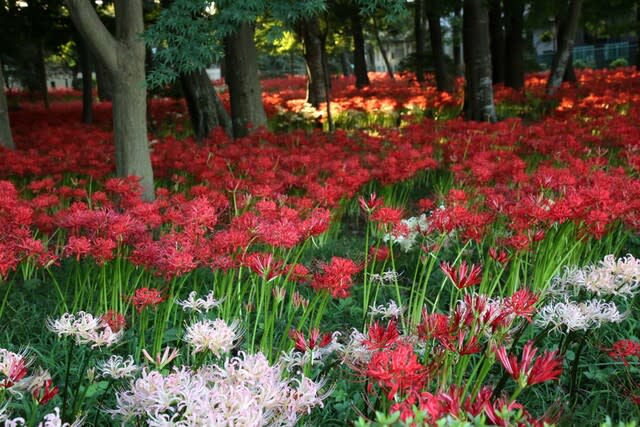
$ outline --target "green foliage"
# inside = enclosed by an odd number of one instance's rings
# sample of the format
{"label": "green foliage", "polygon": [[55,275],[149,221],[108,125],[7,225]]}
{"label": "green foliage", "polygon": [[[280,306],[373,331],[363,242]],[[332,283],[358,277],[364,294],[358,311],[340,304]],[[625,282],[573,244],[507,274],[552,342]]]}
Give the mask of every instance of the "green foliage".
{"label": "green foliage", "polygon": [[629,65],[627,59],[625,58],[618,58],[614,60],[609,64],[610,69],[611,68],[626,67]]}
{"label": "green foliage", "polygon": [[268,15],[286,24],[290,24],[300,19],[317,13],[323,10],[325,6],[324,0],[315,0],[302,2],[290,0],[255,0],[236,2],[228,0],[216,2],[214,6],[208,0],[174,0],[170,5],[161,11],[155,24],[146,30],[144,36],[148,45],[155,49],[154,68],[148,79],[151,86],[165,85],[176,79],[178,75],[211,65],[222,57],[222,44],[225,37],[233,33],[240,23],[255,23],[259,17]]}

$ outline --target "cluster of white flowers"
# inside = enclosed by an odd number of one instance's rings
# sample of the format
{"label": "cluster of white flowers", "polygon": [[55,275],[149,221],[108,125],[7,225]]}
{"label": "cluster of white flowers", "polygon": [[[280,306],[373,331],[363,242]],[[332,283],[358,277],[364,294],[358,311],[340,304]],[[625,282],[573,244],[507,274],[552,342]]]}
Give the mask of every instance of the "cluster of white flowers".
{"label": "cluster of white flowers", "polygon": [[566,293],[567,291],[585,289],[600,296],[613,296],[630,297],[636,294],[640,286],[640,260],[630,255],[617,259],[612,255],[608,255],[596,265],[591,265],[580,269],[573,267],[566,268],[563,274],[555,278],[552,283],[552,291],[558,293]]}
{"label": "cluster of white flowers", "polygon": [[187,343],[193,347],[193,354],[208,350],[218,357],[225,353],[229,352],[235,345],[242,335],[240,328],[240,323],[236,320],[230,325],[221,319],[212,320],[206,319],[197,322],[187,327],[184,339]]}
{"label": "cluster of white flowers", "polygon": [[100,376],[113,379],[133,378],[139,369],[139,367],[135,365],[133,358],[130,354],[126,360],[121,356],[113,355],[105,361],[99,363],[97,367]]}
{"label": "cluster of white flowers", "polygon": [[186,300],[177,300],[176,304],[181,306],[184,311],[194,311],[200,313],[204,310],[206,313],[210,310],[219,306],[223,301],[223,299],[215,300],[213,291],[209,292],[204,298],[197,298],[197,291],[192,291]]}
{"label": "cluster of white flowers", "polygon": [[370,361],[372,354],[371,350],[366,346],[365,341],[367,337],[364,333],[354,328],[350,334],[349,341],[344,347],[342,351],[342,358],[345,363],[350,366],[359,366],[367,364]]}
{"label": "cluster of white flowers", "polygon": [[380,316],[383,318],[400,318],[406,310],[406,308],[402,306],[398,306],[394,300],[390,300],[386,305],[373,306],[373,305],[369,307],[369,314],[372,316]]}
{"label": "cluster of white flowers", "polygon": [[226,361],[223,366],[208,365],[194,371],[186,367],[176,368],[166,376],[157,371],[142,370],[141,378],[131,382],[130,388],[116,394],[117,407],[109,412],[115,417],[121,418],[123,423],[137,422],[155,426],[164,425],[203,426],[294,426],[301,415],[309,412],[313,407],[322,406],[327,394],[320,391],[324,384],[314,382],[305,377],[292,380],[282,379],[283,370],[279,364],[271,366],[262,352],[251,356],[241,352],[239,356]]}
{"label": "cluster of white flowers", "polygon": [[[72,423],[63,423],[60,414],[60,409],[55,406],[54,412],[47,414],[43,417],[43,421],[38,424],[38,427],[78,427],[82,426],[84,422],[84,418],[80,418]],[[0,411],[0,422],[4,422],[4,427],[21,427],[27,425],[25,419],[21,417],[10,419],[6,417],[3,420],[3,413],[1,408]]]}
{"label": "cluster of white flowers", "polygon": [[56,320],[48,319],[47,324],[48,329],[60,336],[74,336],[78,344],[86,344],[91,343],[92,348],[104,346],[109,347],[120,340],[123,335],[123,331],[114,332],[108,324],[101,317],[95,317],[89,313],[81,311],[76,314],[66,313]]}
{"label": "cluster of white flowers", "polygon": [[370,281],[377,284],[382,285],[390,283],[395,283],[401,275],[403,273],[399,273],[393,270],[388,270],[381,273],[373,273],[369,274]]}
{"label": "cluster of white flowers", "polygon": [[578,330],[586,330],[594,327],[598,327],[605,323],[618,323],[622,321],[624,317],[613,302],[606,302],[596,299],[578,303],[567,300],[546,305],[539,310],[536,324],[541,327],[546,327],[551,324],[555,328],[565,327],[567,331]]}
{"label": "cluster of white flowers", "polygon": [[411,218],[401,220],[401,224],[405,226],[407,231],[406,234],[400,234],[388,233],[383,236],[383,241],[386,242],[390,241],[394,244],[398,244],[404,252],[409,252],[415,246],[418,236],[428,231],[429,225],[426,214],[422,214],[418,217],[409,217]]}

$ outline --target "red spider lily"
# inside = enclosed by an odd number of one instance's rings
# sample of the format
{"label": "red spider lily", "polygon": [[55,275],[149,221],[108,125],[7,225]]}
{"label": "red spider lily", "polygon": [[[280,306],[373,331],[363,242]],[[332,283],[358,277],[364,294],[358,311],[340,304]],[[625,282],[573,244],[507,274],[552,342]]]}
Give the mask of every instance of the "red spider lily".
{"label": "red spider lily", "polygon": [[320,331],[318,328],[314,328],[310,331],[308,342],[305,338],[303,332],[292,329],[289,333],[289,337],[294,341],[296,349],[303,352],[312,351],[316,349],[325,347],[331,343],[332,339],[331,333],[325,333],[320,336]]}
{"label": "red spider lily", "polygon": [[389,258],[390,254],[390,249],[386,246],[371,246],[369,249],[369,262],[375,261],[380,262],[384,261]]}
{"label": "red spider lily", "polygon": [[126,327],[126,319],[124,315],[117,312],[113,310],[109,310],[104,314],[102,315],[101,319],[110,327],[112,331],[116,333],[120,331]]}
{"label": "red spider lily", "polygon": [[506,313],[525,318],[531,324],[531,318],[535,311],[535,307],[534,306],[538,299],[537,295],[527,289],[522,289],[517,291],[512,295],[504,299],[503,304]]}
{"label": "red spider lily", "polygon": [[383,205],[384,201],[383,199],[378,197],[376,193],[371,193],[368,200],[361,196],[358,198],[361,209],[368,215],[371,215],[375,210]]}
{"label": "red spider lily", "polygon": [[445,274],[458,289],[463,289],[480,283],[482,278],[482,271],[481,267],[474,264],[472,264],[470,268],[465,261],[462,261],[457,270],[447,262],[443,262],[439,265]]}
{"label": "red spider lily", "polygon": [[381,225],[394,225],[400,222],[404,216],[404,212],[402,209],[383,206],[384,207],[380,207],[373,212],[370,217],[370,221],[379,223]]}
{"label": "red spider lily", "polygon": [[154,288],[141,288],[136,290],[131,300],[136,310],[141,313],[143,309],[149,306],[154,307],[158,305],[164,301],[164,298],[159,290]]}
{"label": "red spider lily", "polygon": [[397,328],[397,322],[394,320],[390,320],[386,328],[377,321],[370,325],[367,335],[367,338],[362,342],[371,350],[379,350],[390,347],[396,343],[400,335],[400,334]]}
{"label": "red spider lily", "polygon": [[345,298],[349,296],[349,291],[353,283],[353,275],[360,271],[361,267],[352,260],[338,257],[332,257],[330,262],[321,264],[322,272],[315,274],[311,286],[316,290],[326,289],[335,298]]}
{"label": "red spider lily", "polygon": [[507,251],[503,250],[497,250],[497,249],[493,247],[489,249],[489,254],[492,259],[501,264],[505,264],[509,259],[509,255]]}
{"label": "red spider lily", "polygon": [[468,336],[474,332],[470,331],[458,330],[457,334],[440,337],[439,340],[443,347],[452,352],[461,355],[466,355],[480,353],[481,348],[477,335]]}
{"label": "red spider lily", "polygon": [[23,356],[12,360],[12,363],[8,370],[8,376],[0,383],[0,387],[6,388],[10,388],[25,377],[28,372],[28,363]]}
{"label": "red spider lily", "polygon": [[501,346],[495,351],[498,358],[505,369],[519,384],[522,388],[535,384],[553,380],[559,377],[562,372],[563,361],[558,356],[557,350],[551,352],[545,351],[543,355],[534,360],[537,350],[533,346],[533,342],[529,341],[523,348],[522,356],[520,363],[514,355],[508,356],[506,346]]}
{"label": "red spider lily", "polygon": [[368,364],[364,373],[371,380],[376,383],[386,391],[387,398],[392,401],[398,393],[404,396],[417,393],[423,388],[426,383],[428,375],[428,369],[419,362],[413,348],[410,344],[402,343],[398,343],[394,348],[382,350],[373,354]]}
{"label": "red spider lily", "polygon": [[57,386],[51,387],[53,383],[52,379],[48,379],[44,381],[44,385],[38,388],[33,391],[33,396],[36,401],[39,405],[43,405],[53,398],[57,394],[59,389]]}
{"label": "red spider lily", "polygon": [[625,366],[629,366],[629,362],[628,358],[633,357],[640,358],[640,344],[636,341],[628,339],[622,339],[615,342],[610,349],[606,349],[607,353],[613,360],[622,361]]}

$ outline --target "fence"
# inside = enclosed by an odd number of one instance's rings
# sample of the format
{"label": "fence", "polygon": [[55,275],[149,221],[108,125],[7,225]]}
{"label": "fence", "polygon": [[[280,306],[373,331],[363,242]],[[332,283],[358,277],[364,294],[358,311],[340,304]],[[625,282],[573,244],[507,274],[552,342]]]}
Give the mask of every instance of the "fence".
{"label": "fence", "polygon": [[[608,43],[600,46],[590,45],[575,46],[573,50],[573,59],[575,67],[604,68],[609,67],[614,61],[623,60],[629,65],[636,64],[637,42],[616,42],[614,43]],[[553,58],[553,52],[537,55],[536,59],[539,65],[543,68],[550,68]]]}

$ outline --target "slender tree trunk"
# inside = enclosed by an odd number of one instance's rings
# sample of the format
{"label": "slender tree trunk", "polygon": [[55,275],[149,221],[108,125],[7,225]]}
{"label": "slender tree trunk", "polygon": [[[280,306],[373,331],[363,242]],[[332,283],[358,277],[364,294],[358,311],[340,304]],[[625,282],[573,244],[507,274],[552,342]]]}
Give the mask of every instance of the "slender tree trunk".
{"label": "slender tree trunk", "polygon": [[340,62],[342,70],[342,73],[344,77],[349,77],[352,73],[351,69],[351,65],[347,51],[343,51],[340,55]]}
{"label": "slender tree trunk", "polygon": [[3,82],[0,86],[0,146],[11,149],[15,149],[14,141],[13,141],[10,124],[7,101],[5,93],[4,84],[3,67],[0,63],[0,82]]}
{"label": "slender tree trunk", "polygon": [[101,102],[109,101],[109,102],[113,100],[113,83],[112,78],[109,72],[102,62],[98,59],[94,57],[96,76],[98,97]]}
{"label": "slender tree trunk", "polygon": [[569,0],[568,10],[566,15],[560,24],[558,32],[558,47],[553,59],[550,76],[547,85],[547,93],[554,94],[561,85],[571,54],[575,41],[576,34],[580,18],[583,0]]}
{"label": "slender tree trunk", "polygon": [[490,38],[492,69],[492,79],[494,84],[500,83],[504,83],[505,65],[505,36],[503,26],[502,9],[501,0],[491,0],[489,8],[489,18]]}
{"label": "slender tree trunk", "polygon": [[423,0],[414,0],[414,26],[415,48],[415,67],[416,79],[421,83],[425,81],[425,58],[426,54],[425,43],[425,32],[423,18]]}
{"label": "slender tree trunk", "polygon": [[395,80],[393,68],[388,57],[386,49],[385,49],[382,41],[380,35],[379,27],[377,23],[377,19],[374,15],[373,22],[374,30],[376,41],[386,67],[387,73],[391,80]]}
{"label": "slender tree trunk", "polygon": [[325,79],[323,65],[323,45],[318,16],[314,16],[301,22],[301,31],[304,44],[304,56],[306,64],[307,76],[307,94],[306,101],[317,109],[326,99]]}
{"label": "slender tree trunk", "polygon": [[506,56],[505,61],[505,85],[517,90],[523,89],[524,85],[524,41],[523,37],[524,19],[524,0],[509,0],[504,3],[505,11]]}
{"label": "slender tree trunk", "polygon": [[572,51],[569,56],[569,58],[564,75],[563,76],[563,82],[575,83],[577,82],[577,78],[574,65],[572,55]]}
{"label": "slender tree trunk", "polygon": [[493,96],[491,61],[489,34],[489,22],[488,11],[484,0],[464,0],[463,32],[464,58],[466,66],[465,77],[466,81],[464,111],[467,120],[496,122],[496,117]]}
{"label": "slender tree trunk", "polygon": [[249,134],[250,130],[254,130],[267,124],[266,116],[262,100],[262,95],[257,66],[257,51],[254,40],[254,28],[248,22],[239,26],[236,32],[226,38],[225,42],[226,80],[229,89],[231,105],[231,112],[233,127],[233,133],[235,138],[243,137]]}
{"label": "slender tree trunk", "polygon": [[114,83],[113,116],[114,138],[116,153],[116,171],[118,176],[124,177],[133,175],[139,177],[143,192],[142,196],[144,200],[154,200],[153,174],[147,135],[145,73],[145,47],[140,35],[144,29],[143,20],[142,0],[115,0],[116,32],[115,39],[103,24],[88,0],[65,0],[75,25],[95,56],[101,60],[110,72]]}
{"label": "slender tree trunk", "polygon": [[354,45],[354,73],[356,77],[356,88],[362,88],[371,84],[367,72],[367,67],[365,55],[365,41],[361,18],[357,8],[352,10],[350,18]]}
{"label": "slender tree trunk", "polygon": [[181,84],[187,104],[192,123],[194,134],[197,141],[201,141],[208,136],[211,131],[221,125],[230,136],[232,132],[231,120],[223,107],[221,111],[218,107],[218,103],[221,103],[213,85],[209,79],[205,69],[200,70],[187,74],[183,74],[180,78]]}
{"label": "slender tree trunk", "polygon": [[453,92],[453,82],[448,73],[446,67],[443,41],[442,36],[442,32],[439,14],[431,7],[427,7],[426,13],[429,25],[429,29],[432,53],[437,89],[441,92]]}
{"label": "slender tree trunk", "polygon": [[93,121],[92,106],[92,86],[90,53],[86,45],[82,40],[78,40],[78,50],[80,66],[82,77],[82,122],[86,124],[91,124]]}
{"label": "slender tree trunk", "polygon": [[38,83],[45,108],[48,109],[50,108],[50,103],[48,94],[48,90],[46,69],[45,56],[44,45],[44,41],[39,40],[37,50],[37,63]]}
{"label": "slender tree trunk", "polygon": [[[463,70],[463,58],[461,46],[462,35],[459,27],[453,27],[452,30],[454,64],[455,68],[455,75],[458,76],[462,74]],[[454,13],[457,21],[460,21],[461,17],[461,12],[460,8],[456,7]]]}

